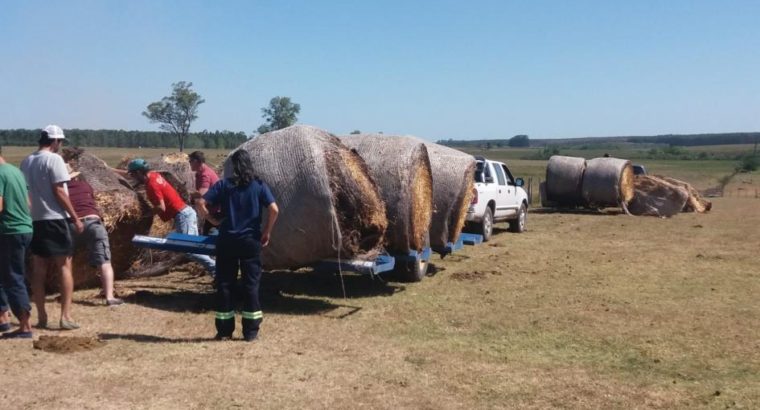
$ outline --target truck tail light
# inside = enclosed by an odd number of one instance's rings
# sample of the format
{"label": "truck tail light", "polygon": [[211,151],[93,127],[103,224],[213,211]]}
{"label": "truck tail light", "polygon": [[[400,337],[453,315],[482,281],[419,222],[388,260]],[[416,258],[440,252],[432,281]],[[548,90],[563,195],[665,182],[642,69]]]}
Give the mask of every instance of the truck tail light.
{"label": "truck tail light", "polygon": [[474,188],[472,189],[473,193],[473,198],[471,204],[472,205],[474,205],[478,203],[478,192],[476,188]]}

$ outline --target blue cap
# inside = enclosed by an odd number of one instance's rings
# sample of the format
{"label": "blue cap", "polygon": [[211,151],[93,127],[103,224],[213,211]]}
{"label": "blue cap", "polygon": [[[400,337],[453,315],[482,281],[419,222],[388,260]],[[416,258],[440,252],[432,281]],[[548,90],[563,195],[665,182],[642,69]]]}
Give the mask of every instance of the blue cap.
{"label": "blue cap", "polygon": [[144,159],[140,158],[136,158],[129,162],[128,166],[127,168],[128,172],[132,172],[144,170],[146,171],[150,169],[149,168],[148,164]]}

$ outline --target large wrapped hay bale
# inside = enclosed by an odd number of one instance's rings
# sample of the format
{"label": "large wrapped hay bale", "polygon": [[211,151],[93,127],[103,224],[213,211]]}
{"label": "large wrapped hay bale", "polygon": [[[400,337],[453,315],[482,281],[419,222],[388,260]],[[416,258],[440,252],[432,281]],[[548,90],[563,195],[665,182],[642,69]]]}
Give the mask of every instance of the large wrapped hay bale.
{"label": "large wrapped hay bale", "polygon": [[[337,137],[315,127],[298,125],[258,136],[238,147],[250,153],[256,174],[269,185],[280,210],[279,217],[272,233],[270,245],[263,249],[263,261],[267,269],[291,268],[309,265],[324,259],[339,257],[345,259],[366,256],[376,252],[382,242],[387,225],[384,203],[365,163],[360,156],[343,145]],[[225,165],[225,177],[229,177],[229,159]]]}
{"label": "large wrapped hay bale", "polygon": [[629,212],[634,215],[643,215],[665,217],[669,217],[682,211],[689,197],[689,193],[687,189],[679,185],[669,182],[662,178],[651,175],[637,175],[633,178],[633,182],[635,192],[634,197],[628,205]]}
{"label": "large wrapped hay bale", "polygon": [[587,161],[582,181],[582,197],[587,206],[596,207],[605,207],[624,206],[634,197],[633,172],[631,162],[627,160],[609,157],[595,158]]}
{"label": "large wrapped hay bale", "polygon": [[355,150],[365,161],[385,203],[388,226],[386,233],[386,249],[392,252],[406,253],[410,250],[422,251],[426,245],[433,209],[433,201],[432,173],[427,150],[423,142],[414,138],[397,136],[371,135],[341,136],[341,141],[348,147]]}
{"label": "large wrapped hay bale", "polygon": [[702,213],[710,211],[712,206],[711,202],[702,198],[698,191],[690,184],[686,182],[674,178],[663,176],[656,176],[672,184],[682,187],[687,190],[689,196],[682,211],[685,212],[693,212]]}
{"label": "large wrapped hay bale", "polygon": [[[149,207],[129,186],[127,182],[111,171],[105,162],[94,156],[79,149],[68,149],[63,150],[62,155],[70,164],[75,171],[81,172],[80,177],[92,186],[95,195],[96,203],[101,213],[103,224],[108,232],[112,258],[111,262],[116,276],[121,278],[125,273],[140,257],[131,243],[132,237],[136,234],[146,235],[151,228],[152,214]],[[80,247],[74,255],[73,268],[75,286],[99,284],[98,269],[90,267],[88,263],[88,255],[86,249]],[[49,278],[49,284],[57,288],[58,278]]]}
{"label": "large wrapped hay bale", "polygon": [[545,186],[546,206],[556,206],[573,207],[585,205],[581,191],[584,173],[586,169],[586,162],[585,158],[554,155],[549,160],[547,165]]}
{"label": "large wrapped hay bale", "polygon": [[474,174],[476,162],[473,156],[457,150],[434,143],[425,142],[430,160],[433,180],[433,198],[434,210],[430,230],[430,243],[432,248],[438,251],[444,249],[449,242],[455,243],[458,239],[464,225],[467,211],[473,198],[474,180]]}

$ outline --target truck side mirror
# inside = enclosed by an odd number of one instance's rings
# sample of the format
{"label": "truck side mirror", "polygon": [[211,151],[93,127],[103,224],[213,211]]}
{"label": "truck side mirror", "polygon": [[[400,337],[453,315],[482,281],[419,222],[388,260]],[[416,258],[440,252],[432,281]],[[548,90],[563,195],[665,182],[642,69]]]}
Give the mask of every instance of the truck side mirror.
{"label": "truck side mirror", "polygon": [[493,177],[491,176],[486,176],[485,179],[485,183],[493,183],[494,181]]}
{"label": "truck side mirror", "polygon": [[524,186],[524,182],[523,178],[516,178],[515,183],[515,184],[517,187],[521,187]]}

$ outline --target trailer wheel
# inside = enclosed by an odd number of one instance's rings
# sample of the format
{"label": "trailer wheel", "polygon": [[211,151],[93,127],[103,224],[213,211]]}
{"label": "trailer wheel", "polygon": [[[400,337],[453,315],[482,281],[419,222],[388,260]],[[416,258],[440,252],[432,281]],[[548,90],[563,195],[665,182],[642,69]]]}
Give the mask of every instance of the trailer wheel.
{"label": "trailer wheel", "polygon": [[[406,261],[401,263],[397,263],[394,269],[395,276],[401,281],[406,282],[419,282],[426,276],[429,265],[429,260],[422,260],[421,258],[416,261]],[[425,238],[425,243],[424,248],[429,248],[430,244],[429,237],[429,233]]]}

